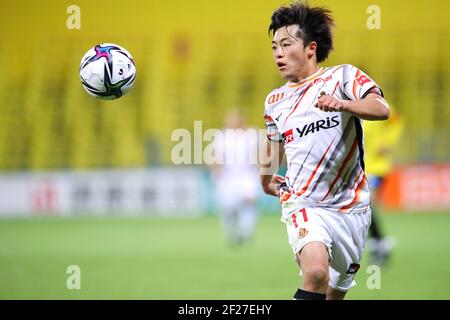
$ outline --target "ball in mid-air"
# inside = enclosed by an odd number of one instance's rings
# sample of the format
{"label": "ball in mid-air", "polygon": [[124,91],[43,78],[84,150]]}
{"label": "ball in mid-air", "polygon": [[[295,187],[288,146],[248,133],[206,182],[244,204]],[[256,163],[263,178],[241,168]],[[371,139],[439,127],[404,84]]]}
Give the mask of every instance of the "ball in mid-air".
{"label": "ball in mid-air", "polygon": [[110,100],[120,98],[133,86],[136,76],[136,69],[133,58],[129,52],[118,45],[110,43],[105,43],[96,45],[90,49],[83,57],[80,64],[80,76],[82,84],[85,90],[91,95],[101,99],[106,99]]}

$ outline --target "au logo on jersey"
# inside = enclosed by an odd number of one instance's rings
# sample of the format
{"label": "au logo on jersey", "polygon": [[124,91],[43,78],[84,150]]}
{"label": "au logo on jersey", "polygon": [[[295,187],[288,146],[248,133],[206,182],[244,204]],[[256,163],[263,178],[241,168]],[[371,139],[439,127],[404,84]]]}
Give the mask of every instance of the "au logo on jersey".
{"label": "au logo on jersey", "polygon": [[283,93],[279,93],[271,95],[268,99],[268,104],[272,104],[280,100],[284,97],[284,93],[282,92]]}

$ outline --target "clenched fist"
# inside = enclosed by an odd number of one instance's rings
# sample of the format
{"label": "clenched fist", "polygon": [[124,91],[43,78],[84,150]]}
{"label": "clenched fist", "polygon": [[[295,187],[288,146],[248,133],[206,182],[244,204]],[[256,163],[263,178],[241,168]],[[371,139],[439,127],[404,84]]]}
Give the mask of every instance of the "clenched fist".
{"label": "clenched fist", "polygon": [[327,95],[325,92],[321,92],[320,96],[315,106],[316,107],[323,111],[328,112],[339,112],[344,111],[346,101],[340,100],[332,96]]}

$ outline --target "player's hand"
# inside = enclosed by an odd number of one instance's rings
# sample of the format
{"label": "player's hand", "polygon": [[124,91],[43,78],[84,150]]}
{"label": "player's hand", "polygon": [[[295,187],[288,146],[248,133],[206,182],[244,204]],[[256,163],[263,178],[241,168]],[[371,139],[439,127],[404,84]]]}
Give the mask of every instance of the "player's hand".
{"label": "player's hand", "polygon": [[327,95],[325,92],[321,92],[320,96],[319,97],[315,106],[316,107],[323,111],[328,112],[334,112],[338,111],[339,112],[344,111],[345,103],[343,100],[340,100],[332,96]]}
{"label": "player's hand", "polygon": [[294,190],[288,186],[284,181],[278,188],[278,195],[280,199],[280,205],[281,205],[286,201],[294,194]]}
{"label": "player's hand", "polygon": [[278,191],[281,184],[285,182],[285,177],[275,174],[273,174],[270,179],[268,183],[264,183],[263,186],[265,193],[278,197],[279,195]]}

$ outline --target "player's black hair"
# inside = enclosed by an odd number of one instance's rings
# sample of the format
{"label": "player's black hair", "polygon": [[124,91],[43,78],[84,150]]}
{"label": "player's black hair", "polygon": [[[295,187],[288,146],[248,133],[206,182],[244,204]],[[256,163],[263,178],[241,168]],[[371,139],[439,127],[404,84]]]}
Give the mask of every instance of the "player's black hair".
{"label": "player's black hair", "polygon": [[279,28],[291,25],[299,25],[299,30],[296,36],[302,38],[305,46],[314,40],[317,44],[316,54],[318,63],[324,61],[333,47],[333,42],[332,27],[334,27],[334,23],[330,10],[320,7],[309,7],[307,3],[295,2],[288,6],[282,6],[275,10],[271,18],[271,23],[268,30],[270,35],[273,35]]}

